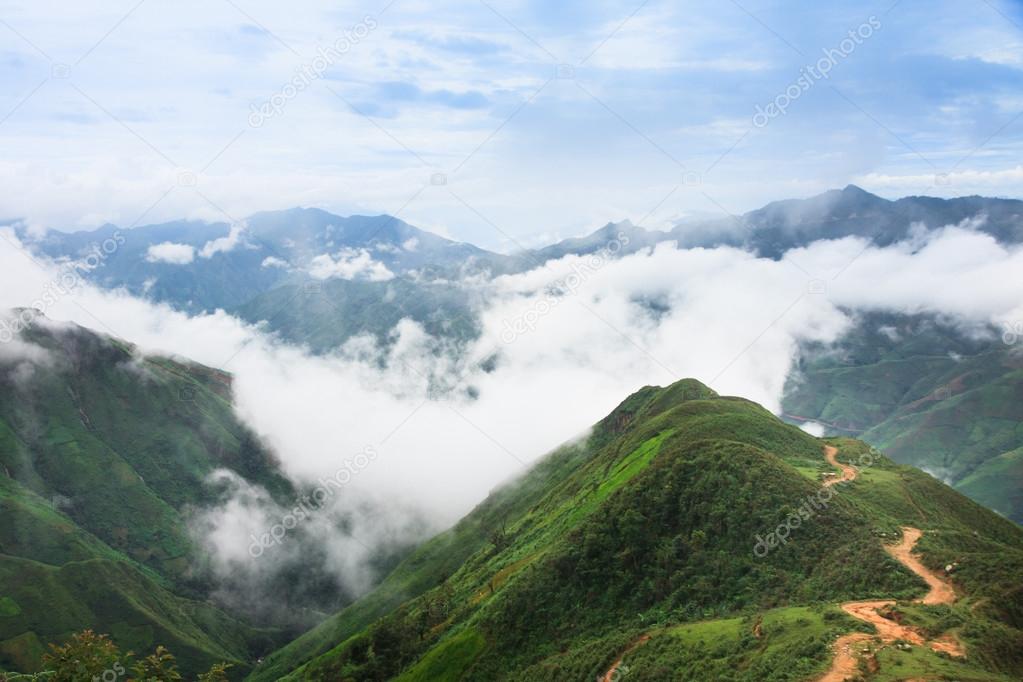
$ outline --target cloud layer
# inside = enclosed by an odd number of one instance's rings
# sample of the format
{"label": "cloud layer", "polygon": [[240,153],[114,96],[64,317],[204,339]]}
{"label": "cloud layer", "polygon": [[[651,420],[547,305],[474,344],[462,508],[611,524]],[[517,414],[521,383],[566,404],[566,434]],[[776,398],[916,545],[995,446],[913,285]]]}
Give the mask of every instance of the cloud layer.
{"label": "cloud layer", "polygon": [[[318,486],[368,447],[378,455],[347,478],[320,527],[311,523],[309,533],[327,532],[341,514],[351,516],[349,530],[365,547],[349,544],[352,563],[334,562],[358,590],[367,582],[352,566],[371,555],[376,536],[407,540],[416,518],[415,534],[437,529],[459,518],[497,484],[517,474],[551,448],[582,433],[629,394],[646,384],[664,385],[682,377],[696,377],[721,393],[745,396],[776,411],[797,345],[804,340],[834,341],[850,326],[855,310],[874,309],[940,313],[970,325],[1012,325],[1023,318],[1023,249],[1004,247],[966,225],[946,228],[882,250],[856,238],[818,242],[773,261],[731,248],[683,250],[668,244],[618,260],[571,256],[532,271],[484,282],[483,336],[461,356],[439,355],[423,330],[406,319],[394,329],[396,344],[377,350],[370,339],[357,339],[331,356],[312,356],[299,348],[282,345],[222,312],[193,317],[122,294],[83,286],[45,306],[45,314],[129,339],[148,352],[179,354],[235,373],[237,412],[276,449],[289,476],[307,486]],[[243,561],[253,533],[262,533],[285,511],[254,504],[251,491],[211,517],[209,531],[231,561]],[[0,306],[30,306],[59,274],[27,259],[8,233],[0,244]],[[396,510],[385,520],[359,511],[380,508]]]}

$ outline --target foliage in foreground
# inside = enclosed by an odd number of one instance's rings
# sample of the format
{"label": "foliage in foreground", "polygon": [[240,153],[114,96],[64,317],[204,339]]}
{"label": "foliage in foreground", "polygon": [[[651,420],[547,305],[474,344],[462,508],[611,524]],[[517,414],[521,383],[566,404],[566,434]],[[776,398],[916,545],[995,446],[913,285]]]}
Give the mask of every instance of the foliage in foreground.
{"label": "foliage in foreground", "polygon": [[[52,682],[80,682],[87,680],[138,682],[181,682],[185,679],[179,671],[175,657],[163,646],[158,646],[153,653],[138,660],[132,652],[122,652],[107,635],[86,630],[75,634],[64,644],[50,644],[50,651],[43,656],[44,671],[29,675],[0,672],[0,682],[9,682],[34,680]],[[195,682],[228,682],[227,670],[232,666],[225,663],[213,664],[209,671],[198,675]]]}

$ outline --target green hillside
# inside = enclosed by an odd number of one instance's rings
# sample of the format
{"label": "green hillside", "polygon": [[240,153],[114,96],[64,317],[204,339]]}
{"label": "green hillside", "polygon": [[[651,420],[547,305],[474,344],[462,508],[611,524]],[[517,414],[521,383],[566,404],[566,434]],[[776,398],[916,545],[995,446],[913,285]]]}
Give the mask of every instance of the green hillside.
{"label": "green hillside", "polygon": [[816,420],[828,426],[828,433],[857,436],[881,449],[897,461],[919,467],[1010,519],[1023,523],[1023,423],[1023,347],[1005,346],[997,336],[989,341],[979,340],[924,316],[869,315],[833,348],[804,348],[799,370],[789,382],[782,409],[791,420]]}
{"label": "green hillside", "polygon": [[[868,598],[907,600],[925,592],[922,580],[884,550],[910,524],[923,530],[923,561],[932,567],[956,561],[955,584],[964,596],[950,607],[905,607],[904,622],[958,639],[969,652],[966,660],[944,658],[920,646],[908,652],[912,660],[893,660],[884,646],[872,658],[883,680],[901,667],[926,675],[951,670],[962,679],[1000,680],[1023,674],[1023,594],[1016,578],[1023,569],[1023,530],[913,468],[897,465],[855,440],[836,440],[841,460],[859,464],[858,479],[835,488],[822,487],[822,475],[833,470],[822,455],[823,442],[782,422],[751,401],[720,396],[688,379],[663,389],[648,387],[631,396],[597,426],[587,440],[554,451],[520,479],[503,486],[453,528],[429,542],[403,562],[376,590],[271,656],[251,673],[251,680],[593,680],[607,673],[623,655],[629,679],[804,680],[821,675],[830,665],[832,641],[841,634],[871,628],[837,608],[843,601]],[[759,545],[795,516],[800,520],[783,543]],[[807,508],[813,498],[825,505]]]}
{"label": "green hillside", "polygon": [[234,416],[230,404],[230,377],[215,370],[162,358],[142,358],[127,344],[72,326],[59,326],[39,317],[19,340],[32,350],[30,356],[5,355],[0,365],[0,580],[0,670],[37,670],[46,645],[89,627],[110,634],[123,649],[147,652],[160,643],[175,650],[186,673],[205,670],[219,660],[243,664],[273,643],[279,632],[257,630],[208,602],[211,584],[202,571],[201,553],[187,530],[189,510],[217,500],[217,492],[204,482],[212,470],[226,467],[282,496],[291,490],[268,453]]}

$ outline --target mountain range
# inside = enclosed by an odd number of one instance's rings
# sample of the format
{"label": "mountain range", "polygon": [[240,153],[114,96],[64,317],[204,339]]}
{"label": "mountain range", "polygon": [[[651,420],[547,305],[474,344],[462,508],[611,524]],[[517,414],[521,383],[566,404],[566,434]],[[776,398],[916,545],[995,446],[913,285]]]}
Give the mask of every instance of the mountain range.
{"label": "mountain range", "polygon": [[[29,324],[1,348],[0,382],[0,671],[39,672],[48,646],[89,628],[109,635],[123,651],[168,646],[191,678],[219,662],[232,663],[231,680],[734,680],[949,679],[1005,681],[1023,678],[1023,411],[1023,345],[1006,343],[1000,330],[913,311],[847,310],[853,325],[834,343],[804,342],[798,347],[777,416],[743,397],[723,396],[692,378],[638,390],[586,433],[541,458],[438,536],[373,554],[374,588],[359,594],[343,587],[318,559],[328,550],[293,530],[300,550],[263,573],[217,565],[203,538],[205,514],[243,487],[265,491],[268,502],[285,506],[302,495],[271,450],[234,412],[232,375],[182,358],[145,355],[128,341],[19,309]],[[683,223],[663,232],[615,221],[586,236],[515,254],[499,254],[426,232],[390,216],[336,216],[316,208],[260,213],[234,224],[183,221],[125,229],[110,224],[89,232],[17,233],[30,249],[103,289],[119,290],[193,314],[222,309],[314,354],[329,354],[362,334],[387,347],[400,320],[415,320],[435,343],[430,352],[458,357],[480,334],[489,288],[500,279],[570,255],[618,258],[671,241],[683,247],[734,246],[771,260],[822,239],[859,236],[880,246],[912,241],[927,231],[959,223],[1007,245],[1023,244],[1023,201],[981,198],[885,200],[852,186],[807,199],[776,202],[741,216]]]}
{"label": "mountain range", "polygon": [[614,256],[626,255],[668,240],[684,247],[737,246],[771,259],[818,240],[860,236],[882,247],[907,238],[916,230],[935,229],[974,220],[975,228],[1007,244],[1023,243],[1023,201],[980,197],[944,199],[911,196],[891,202],[851,185],[842,190],[834,190],[806,199],[774,202],[740,216],[684,222],[668,231],[649,230],[626,221],[612,222],[586,236],[566,239],[546,247],[504,255],[424,231],[390,215],[341,217],[319,209],[297,208],[256,214],[236,224],[181,221],[123,229],[108,224],[91,231],[64,232],[53,230],[38,238],[21,226],[18,236],[40,254],[70,263],[83,259],[110,239],[119,245],[83,273],[90,281],[107,288],[124,288],[128,292],[194,312],[219,308],[231,311],[280,286],[329,279],[385,281],[395,277],[410,277],[413,282],[453,279],[482,274],[492,276],[529,270],[550,260],[605,251]]}
{"label": "mountain range", "polygon": [[[1023,243],[1023,201],[978,197],[947,199],[912,197],[889,201],[851,185],[806,199],[777,201],[741,216],[683,223],[668,231],[648,230],[627,222],[610,223],[586,236],[507,256],[434,235],[390,216],[337,216],[315,208],[259,213],[237,225],[183,221],[121,230],[111,225],[87,232],[50,232],[38,239],[22,231],[20,237],[40,254],[71,265],[99,252],[79,273],[102,288],[119,289],[193,313],[219,307],[313,353],[329,353],[359,335],[368,335],[384,348],[391,344],[396,323],[406,318],[420,324],[441,352],[457,352],[481,333],[480,312],[486,304],[486,282],[499,275],[521,272],[567,256],[621,257],[668,241],[687,247],[735,246],[772,258],[819,240],[861,236],[883,247],[947,225],[966,224],[1006,245]],[[1000,330],[986,330],[991,342],[980,346],[955,327],[914,324],[912,315],[864,315],[860,324],[833,347],[804,347],[788,385],[783,411],[823,425],[830,433],[860,436],[902,462],[922,467],[1015,521],[1023,521],[1023,501],[1020,496],[1023,467],[1018,350],[998,343]],[[947,402],[926,399],[932,393],[949,394]]]}
{"label": "mountain range", "polygon": [[[817,439],[746,399],[721,396],[694,379],[638,390],[592,428],[588,436],[560,447],[496,490],[453,527],[406,553],[372,591],[353,601],[334,595],[337,612],[296,638],[295,622],[273,608],[254,615],[217,602],[184,518],[220,495],[214,471],[226,471],[286,498],[295,494],[269,453],[231,414],[231,376],[181,360],[142,357],[127,343],[39,316],[20,337],[20,361],[7,354],[1,367],[3,455],[0,496],[5,522],[0,540],[0,670],[38,671],[45,644],[87,627],[108,633],[123,651],[168,646],[189,675],[219,660],[233,663],[234,680],[463,680],[666,679],[795,680],[820,678],[851,662],[872,679],[1012,680],[1023,674],[1023,530],[913,467],[896,464],[864,443],[848,437]],[[276,599],[283,605],[301,604],[302,592],[285,586],[309,571],[307,560],[299,573],[287,571]]]}

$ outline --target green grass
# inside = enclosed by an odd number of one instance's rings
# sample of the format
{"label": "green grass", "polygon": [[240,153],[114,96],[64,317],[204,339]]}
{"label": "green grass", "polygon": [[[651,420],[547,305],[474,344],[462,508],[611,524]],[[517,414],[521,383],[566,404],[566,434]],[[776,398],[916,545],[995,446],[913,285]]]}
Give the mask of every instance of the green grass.
{"label": "green grass", "polygon": [[910,679],[956,680],[960,682],[1009,682],[1019,678],[983,669],[970,663],[951,659],[922,646],[914,646],[907,650],[901,650],[893,646],[889,646],[877,651],[876,658],[879,668],[870,678],[871,682],[899,682]]}
{"label": "green grass", "polygon": [[445,640],[442,644],[428,652],[421,661],[397,678],[395,682],[457,682],[485,647],[486,642],[480,634],[471,630],[467,630]]}
{"label": "green grass", "polygon": [[[856,627],[856,623],[837,608],[788,607],[771,610],[749,616],[680,625],[655,633],[649,642],[625,657],[623,664],[628,666],[628,680],[652,681],[662,679],[707,679],[758,682],[807,679],[826,670],[830,662],[830,643],[837,634]],[[759,637],[753,632],[758,625]]]}

